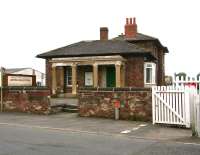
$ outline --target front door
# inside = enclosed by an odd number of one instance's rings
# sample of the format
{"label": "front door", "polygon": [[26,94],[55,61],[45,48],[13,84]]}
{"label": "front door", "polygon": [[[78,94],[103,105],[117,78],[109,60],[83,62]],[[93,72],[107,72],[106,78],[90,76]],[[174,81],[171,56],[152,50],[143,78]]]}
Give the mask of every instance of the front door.
{"label": "front door", "polygon": [[115,75],[115,67],[114,66],[110,66],[106,68],[106,83],[107,87],[115,87],[116,83],[115,85],[116,82]]}

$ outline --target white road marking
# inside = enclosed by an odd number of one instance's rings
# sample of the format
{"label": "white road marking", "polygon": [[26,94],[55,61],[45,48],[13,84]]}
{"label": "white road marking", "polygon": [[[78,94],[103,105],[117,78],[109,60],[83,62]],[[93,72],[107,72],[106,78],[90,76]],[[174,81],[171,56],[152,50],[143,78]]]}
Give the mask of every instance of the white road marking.
{"label": "white road marking", "polygon": [[130,133],[131,131],[135,131],[141,128],[142,127],[144,127],[148,125],[146,124],[142,124],[138,125],[138,127],[135,127],[130,130],[126,130],[119,132],[125,134],[127,133]]}
{"label": "white road marking", "polygon": [[120,133],[124,134],[129,133],[132,131],[130,130],[125,130],[121,132]]}
{"label": "white road marking", "polygon": [[141,124],[138,126],[143,127],[147,126],[147,124]]}
{"label": "white road marking", "polygon": [[[196,143],[184,143],[182,144],[189,145],[198,145],[199,147],[200,144]],[[179,142],[177,143],[182,143],[180,142]]]}
{"label": "white road marking", "polygon": [[131,129],[133,130],[132,131],[138,130],[140,127],[135,127]]}

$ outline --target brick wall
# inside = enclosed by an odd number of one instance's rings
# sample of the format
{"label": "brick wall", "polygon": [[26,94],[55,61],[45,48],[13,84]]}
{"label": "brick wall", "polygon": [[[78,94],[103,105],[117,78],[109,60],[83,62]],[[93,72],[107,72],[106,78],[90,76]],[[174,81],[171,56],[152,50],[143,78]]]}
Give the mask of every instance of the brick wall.
{"label": "brick wall", "polygon": [[27,113],[44,114],[48,114],[51,112],[50,105],[48,97],[50,95],[50,91],[49,90],[45,88],[29,87],[22,88],[22,87],[8,87],[3,89],[3,111],[12,112],[23,112]]}
{"label": "brick wall", "polygon": [[46,63],[45,66],[46,64],[45,70],[46,68],[46,85],[51,91],[52,89],[52,65],[49,61],[49,59],[46,59]]}
{"label": "brick wall", "polygon": [[94,88],[89,90],[90,89],[82,88],[79,92],[79,116],[95,117],[114,118],[114,105],[116,101],[120,101],[121,106],[120,109],[120,119],[131,120],[136,120],[151,121],[152,115],[151,93],[150,89],[138,88],[137,89],[133,88],[120,88],[110,89],[112,88],[100,89],[98,90]]}
{"label": "brick wall", "polygon": [[132,41],[133,43],[142,48],[143,48],[148,51],[151,51],[153,55],[157,58],[156,65],[157,63],[157,75],[156,80],[157,78],[157,84],[159,85],[163,85],[165,84],[164,80],[165,76],[165,70],[164,66],[165,60],[165,55],[163,49],[162,49],[157,45],[155,41]]}
{"label": "brick wall", "polygon": [[164,54],[163,50],[159,49],[158,55],[158,59],[157,66],[158,66],[157,71],[157,84],[160,85],[165,85],[165,75],[164,60]]}
{"label": "brick wall", "polygon": [[125,86],[128,87],[144,87],[144,58],[142,57],[130,57],[125,59],[127,59],[127,61],[125,65]]}

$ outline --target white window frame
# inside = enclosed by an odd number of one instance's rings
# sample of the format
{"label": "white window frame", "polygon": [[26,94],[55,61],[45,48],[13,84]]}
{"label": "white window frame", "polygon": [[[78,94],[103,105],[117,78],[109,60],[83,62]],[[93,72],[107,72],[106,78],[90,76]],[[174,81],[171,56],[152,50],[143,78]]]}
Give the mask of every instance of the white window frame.
{"label": "white window frame", "polygon": [[[144,84],[147,85],[155,85],[156,83],[156,64],[152,62],[145,62],[144,65]],[[147,75],[147,70],[146,72],[147,68],[151,68],[152,70],[152,74],[151,81],[149,82],[146,81]]]}
{"label": "white window frame", "polygon": [[[67,78],[71,77],[71,82],[72,80],[72,73],[71,74],[71,76],[69,76],[69,70],[67,67],[66,72],[66,83],[67,87],[72,87],[72,84],[69,84],[69,79]],[[71,71],[72,72],[72,67],[71,69],[70,67]]]}
{"label": "white window frame", "polygon": [[[93,72],[85,72],[85,86],[93,86]],[[89,84],[87,80],[88,80],[88,78],[90,82]]]}

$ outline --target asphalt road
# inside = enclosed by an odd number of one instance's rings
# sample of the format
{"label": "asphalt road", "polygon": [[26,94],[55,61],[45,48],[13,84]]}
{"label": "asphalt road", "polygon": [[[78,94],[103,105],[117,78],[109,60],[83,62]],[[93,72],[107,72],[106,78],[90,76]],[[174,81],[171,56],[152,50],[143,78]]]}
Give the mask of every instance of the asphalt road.
{"label": "asphalt road", "polygon": [[151,140],[140,139],[136,139],[124,136],[116,135],[106,135],[100,134],[84,133],[69,131],[64,131],[47,129],[43,129],[39,128],[14,126],[4,125],[0,125],[0,155],[145,155],[149,154],[156,155],[176,155],[200,155],[200,145],[188,144],[180,143],[155,141]]}

